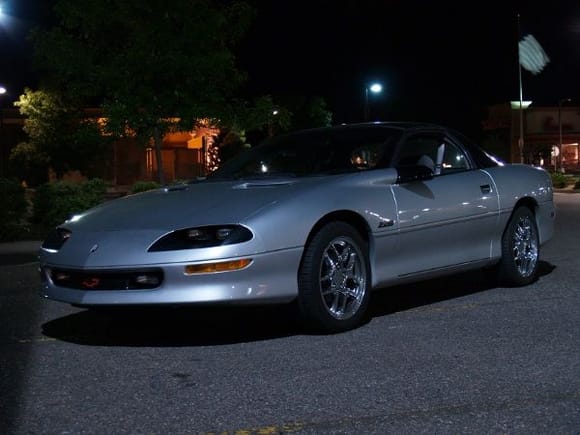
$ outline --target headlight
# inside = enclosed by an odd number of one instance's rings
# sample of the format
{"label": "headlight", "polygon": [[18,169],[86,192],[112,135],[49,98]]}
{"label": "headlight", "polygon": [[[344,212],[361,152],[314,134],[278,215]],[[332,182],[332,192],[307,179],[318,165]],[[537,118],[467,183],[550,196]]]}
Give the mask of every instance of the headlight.
{"label": "headlight", "polygon": [[222,226],[208,226],[184,229],[167,234],[154,243],[148,250],[150,252],[169,251],[174,250],[191,249],[212,247],[228,245],[245,242],[250,240],[254,237],[250,230],[240,225],[224,225]]}
{"label": "headlight", "polygon": [[57,252],[72,235],[71,231],[64,228],[55,228],[46,238],[41,246],[45,250],[49,252]]}

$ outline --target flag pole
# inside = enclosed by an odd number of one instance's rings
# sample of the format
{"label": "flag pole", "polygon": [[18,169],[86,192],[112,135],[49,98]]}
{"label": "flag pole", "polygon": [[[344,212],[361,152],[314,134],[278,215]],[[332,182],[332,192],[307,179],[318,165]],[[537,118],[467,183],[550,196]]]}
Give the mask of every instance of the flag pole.
{"label": "flag pole", "polygon": [[[518,64],[519,86],[519,138],[518,143],[520,158],[520,163],[524,163],[524,156],[523,152],[524,146],[523,121],[523,98],[522,75],[522,69],[520,56],[519,51],[519,45],[518,47]],[[517,17],[517,37],[518,45],[521,38],[520,31],[520,15],[518,12]]]}

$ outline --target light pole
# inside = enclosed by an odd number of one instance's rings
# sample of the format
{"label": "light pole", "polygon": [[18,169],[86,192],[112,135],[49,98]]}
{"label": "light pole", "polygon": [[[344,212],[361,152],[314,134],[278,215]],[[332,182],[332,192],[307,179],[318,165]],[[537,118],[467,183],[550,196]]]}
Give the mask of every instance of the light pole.
{"label": "light pole", "polygon": [[565,98],[563,99],[559,99],[558,104],[558,114],[559,136],[559,146],[558,148],[559,152],[557,158],[558,167],[556,169],[557,171],[564,172],[563,164],[562,159],[563,155],[562,154],[563,151],[562,146],[562,127],[561,112],[562,104],[565,102],[569,102],[572,100],[569,98]]}
{"label": "light pole", "polygon": [[280,111],[278,107],[273,107],[271,111],[268,116],[268,136],[270,137],[274,136],[275,130],[275,117],[277,117],[280,113]]}
{"label": "light pole", "polygon": [[382,85],[379,83],[373,83],[369,86],[365,86],[365,95],[364,116],[364,120],[367,121],[369,120],[370,111],[369,100],[369,91],[375,94],[382,92]]}
{"label": "light pole", "polygon": [[[4,117],[2,101],[0,99],[0,176],[4,176],[4,157],[3,132],[4,127],[3,122],[3,115]],[[7,89],[0,85],[0,97],[7,93]],[[1,16],[1,9],[0,14]]]}

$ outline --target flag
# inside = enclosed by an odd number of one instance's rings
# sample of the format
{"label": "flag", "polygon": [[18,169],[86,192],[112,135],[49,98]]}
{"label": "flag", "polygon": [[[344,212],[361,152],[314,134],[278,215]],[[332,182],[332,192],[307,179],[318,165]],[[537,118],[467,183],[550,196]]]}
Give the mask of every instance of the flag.
{"label": "flag", "polygon": [[529,34],[519,41],[519,61],[521,66],[535,75],[541,72],[545,66],[549,63],[550,60],[543,49],[535,38],[530,34]]}

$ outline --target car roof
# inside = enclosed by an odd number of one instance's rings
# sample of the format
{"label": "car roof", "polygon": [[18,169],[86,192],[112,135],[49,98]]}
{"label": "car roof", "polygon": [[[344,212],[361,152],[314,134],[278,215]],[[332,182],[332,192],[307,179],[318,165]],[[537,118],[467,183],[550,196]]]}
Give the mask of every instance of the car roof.
{"label": "car roof", "polygon": [[325,127],[320,127],[295,131],[291,133],[322,131],[335,131],[365,128],[365,129],[382,128],[388,128],[406,131],[417,130],[426,130],[449,131],[450,129],[446,127],[432,123],[420,122],[400,122],[402,121],[390,122],[383,121],[381,122],[365,122],[357,123],[341,124]]}
{"label": "car roof", "polygon": [[449,135],[455,139],[455,141],[459,140],[470,156],[476,167],[484,167],[497,166],[499,160],[489,155],[465,136],[452,128],[433,123],[421,122],[402,122],[370,122],[347,124],[343,124],[326,127],[322,127],[303,130],[299,130],[280,135],[285,136],[297,134],[302,134],[332,132],[336,132],[361,129],[368,130],[384,128],[386,129],[397,130],[404,134],[416,132],[439,133]]}

